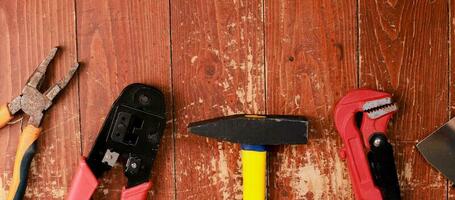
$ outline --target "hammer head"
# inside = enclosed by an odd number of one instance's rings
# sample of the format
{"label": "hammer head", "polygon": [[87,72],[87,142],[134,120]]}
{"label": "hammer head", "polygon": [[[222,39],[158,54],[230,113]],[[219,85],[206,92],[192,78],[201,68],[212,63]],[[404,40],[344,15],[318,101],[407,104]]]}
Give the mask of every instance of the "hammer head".
{"label": "hammer head", "polygon": [[198,135],[224,140],[236,143],[255,145],[271,145],[294,144],[306,144],[308,136],[308,122],[304,117],[296,116],[272,115],[234,115],[191,123],[187,126],[189,131]]}

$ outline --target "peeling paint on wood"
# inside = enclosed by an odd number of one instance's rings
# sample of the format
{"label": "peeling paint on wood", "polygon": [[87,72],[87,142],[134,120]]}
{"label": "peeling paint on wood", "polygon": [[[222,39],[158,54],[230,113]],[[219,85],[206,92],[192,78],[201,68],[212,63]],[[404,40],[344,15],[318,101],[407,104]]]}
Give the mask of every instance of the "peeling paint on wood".
{"label": "peeling paint on wood", "polygon": [[[332,120],[332,106],[346,91],[356,87],[355,20],[355,2],[309,1],[296,1],[292,0],[280,1],[266,1],[266,19],[267,98],[267,112],[277,114],[287,114],[304,115],[310,119],[309,143],[305,145],[281,146],[276,148],[270,153],[269,186],[269,199],[352,199],[353,197],[345,162],[338,157],[338,152],[341,142]],[[343,48],[343,58],[339,56],[340,48]]]}
{"label": "peeling paint on wood", "polygon": [[[239,144],[221,143],[211,139],[190,135],[186,130],[187,123],[214,117],[239,113],[264,113],[264,62],[263,55],[262,2],[258,1],[237,1],[237,2],[227,1],[174,1],[171,11],[172,27],[174,87],[176,118],[176,181],[177,199],[242,199],[241,168],[239,148]],[[175,80],[186,80],[184,84]],[[189,164],[196,167],[188,167]]]}
{"label": "peeling paint on wood", "polygon": [[360,86],[374,88],[392,93],[399,106],[399,111],[392,120],[388,133],[393,145],[403,199],[443,199],[447,197],[447,181],[425,161],[415,148],[416,140],[422,139],[448,120],[448,77],[448,46],[447,42],[448,24],[448,1],[395,1],[387,3],[369,1],[359,4],[359,12],[360,22],[359,26],[360,42]]}
{"label": "peeling paint on wood", "polygon": [[[172,106],[170,78],[170,52],[169,1],[142,1],[138,0],[126,1],[99,1],[77,0],[78,44],[78,50],[79,60],[85,64],[80,72],[81,76],[80,88],[82,141],[83,145],[83,154],[87,156],[113,102],[123,88],[132,83],[142,83],[159,88],[164,94],[168,112],[167,119],[171,120],[167,125],[153,169],[151,179],[153,186],[149,196],[153,199],[174,199],[174,182],[173,167],[174,157],[173,152],[172,119],[171,104]],[[94,199],[120,199],[120,191],[126,183],[122,167],[118,164],[110,172],[105,174],[95,195]]]}
{"label": "peeling paint on wood", "polygon": [[[0,2],[0,70],[0,102],[6,102],[18,93],[33,69],[55,44],[64,48],[52,66],[51,82],[58,79],[77,58],[84,63],[79,74],[80,78],[69,86],[45,119],[43,134],[38,143],[38,152],[32,165],[26,199],[63,199],[81,155],[87,155],[113,101],[123,87],[132,82],[140,82],[159,87],[165,93],[168,113],[167,127],[152,176],[154,186],[148,197],[155,199],[242,199],[242,181],[239,145],[191,135],[185,129],[189,122],[220,116],[247,113],[287,114],[306,115],[310,121],[308,144],[269,147],[268,195],[270,199],[354,199],[345,161],[339,159],[338,152],[342,144],[333,124],[331,113],[335,102],[349,90],[358,86],[375,88],[393,93],[401,108],[389,125],[389,136],[393,145],[403,199],[455,199],[455,191],[435,169],[431,168],[415,149],[415,144],[453,115],[455,95],[453,46],[455,17],[455,4],[447,0],[427,1],[362,1],[232,0],[210,1],[205,0],[185,1],[92,1],[86,0],[40,1],[6,0]],[[20,125],[16,124],[0,130],[0,200],[5,200],[10,181]],[[93,199],[119,199],[125,181],[119,164],[105,176]]]}
{"label": "peeling paint on wood", "polygon": [[[57,1],[24,1],[8,0],[0,2],[0,30],[3,34],[0,38],[0,67],[1,71],[0,86],[0,102],[4,103],[9,101],[15,96],[19,95],[27,79],[53,46],[60,46],[62,50],[50,66],[48,77],[44,85],[45,87],[61,79],[76,59],[74,5],[71,0]],[[31,165],[25,199],[62,199],[73,173],[80,154],[80,144],[78,92],[78,81],[76,76],[75,80],[70,82],[68,86],[58,98],[52,108],[47,112],[42,125],[44,129],[38,141],[37,152]],[[12,173],[20,128],[20,123],[0,129],[0,153],[0,199],[4,200],[11,181]]]}

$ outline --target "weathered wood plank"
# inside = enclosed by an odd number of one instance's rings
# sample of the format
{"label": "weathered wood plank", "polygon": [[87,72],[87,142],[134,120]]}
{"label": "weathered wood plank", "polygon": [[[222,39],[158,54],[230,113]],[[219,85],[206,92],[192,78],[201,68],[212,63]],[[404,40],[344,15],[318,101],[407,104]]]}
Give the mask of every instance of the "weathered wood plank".
{"label": "weathered wood plank", "polygon": [[356,10],[355,2],[311,1],[297,1],[293,0],[281,1],[266,0],[265,22],[267,73],[267,112],[273,114],[291,114],[307,116],[310,121],[309,144],[277,147],[270,155],[270,199],[353,199],[349,178],[344,161],[340,160],[337,153],[341,145],[341,140],[334,126],[332,114],[334,105],[348,90],[356,87],[356,36],[355,32]]}
{"label": "weathered wood plank", "polygon": [[[449,1],[449,15],[450,17],[448,27],[449,25],[449,81],[449,112],[450,118],[455,117],[455,55],[455,42],[454,44],[455,38],[455,31],[454,27],[455,23],[455,4],[453,1]],[[448,199],[455,199],[455,189],[452,187],[448,187]],[[449,186],[455,183],[448,181]]]}
{"label": "weathered wood plank", "polygon": [[175,102],[176,140],[176,175],[177,199],[242,199],[241,164],[239,154],[239,145],[191,135],[187,132],[186,127],[189,122],[238,113],[264,113],[264,81],[263,26],[262,18],[263,10],[262,0],[246,1],[242,0],[234,1],[211,1],[200,0],[196,1],[171,1],[171,23],[173,50],[173,79]]}
{"label": "weathered wood plank", "polygon": [[[84,155],[88,154],[97,136],[99,130],[114,100],[125,86],[134,82],[144,83],[159,88],[165,93],[168,113],[168,120],[172,118],[171,111],[170,56],[169,1],[98,1],[76,0],[77,10],[78,49],[79,59],[86,64],[81,72],[80,92],[81,100],[81,125]],[[151,181],[155,183],[150,196],[154,199],[174,199],[173,152],[172,122],[170,121],[165,132],[158,155],[153,168]],[[106,175],[95,197],[99,199],[119,199],[121,189],[126,182],[120,166],[116,166],[114,170]]]}
{"label": "weathered wood plank", "polygon": [[[42,60],[54,46],[61,46],[61,50],[56,59],[50,66],[46,83],[53,83],[62,78],[69,68],[76,60],[76,48],[74,12],[74,5],[71,0],[55,1],[35,1],[9,0],[0,2],[0,57],[0,102],[10,101],[13,97],[20,94],[22,88],[33,71]],[[73,175],[80,150],[80,142],[78,92],[77,75],[61,95],[47,114],[42,125],[44,130],[38,141],[38,151],[32,163],[29,175],[28,186],[26,193],[26,199],[62,199]],[[12,172],[21,124],[19,123],[0,130],[0,153],[0,199],[5,199],[12,176]]]}
{"label": "weathered wood plank", "polygon": [[448,1],[362,1],[359,6],[360,54],[360,86],[365,87],[375,88],[393,93],[395,99],[399,105],[399,111],[393,120],[388,134],[394,147],[403,199],[411,199],[415,197],[422,199],[442,199],[446,197],[446,181],[424,161],[415,148],[416,141],[424,137],[447,120],[448,84],[448,46],[447,42],[448,24]]}

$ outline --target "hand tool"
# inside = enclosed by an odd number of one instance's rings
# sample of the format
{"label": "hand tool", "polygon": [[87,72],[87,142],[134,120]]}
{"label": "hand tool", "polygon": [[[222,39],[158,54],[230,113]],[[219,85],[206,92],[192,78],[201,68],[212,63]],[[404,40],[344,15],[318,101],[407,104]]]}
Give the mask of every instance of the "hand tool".
{"label": "hand tool", "polygon": [[48,66],[55,56],[59,48],[53,48],[48,55],[35,70],[27,82],[20,95],[13,99],[10,103],[4,104],[0,106],[0,128],[4,127],[13,119],[16,114],[20,111],[29,116],[27,125],[23,130],[19,138],[19,142],[16,154],[13,172],[13,178],[9,190],[7,198],[9,200],[18,200],[23,198],[27,185],[28,170],[30,167],[31,162],[36,152],[36,142],[42,130],[41,123],[45,112],[52,106],[54,98],[63,90],[72,78],[79,67],[78,62],[73,66],[62,80],[43,93],[41,91],[41,87],[45,77]]}
{"label": "hand tool", "polygon": [[454,155],[455,151],[455,118],[452,119],[435,131],[435,132],[428,136],[417,144],[417,148],[426,160],[435,168],[439,171],[446,177],[453,182],[455,181],[455,159]]}
{"label": "hand tool", "polygon": [[347,160],[350,175],[356,199],[361,200],[376,200],[385,199],[389,200],[400,199],[400,193],[398,179],[395,166],[392,146],[388,141],[385,133],[388,123],[392,116],[397,110],[397,105],[392,102],[391,95],[387,93],[368,89],[358,89],[350,92],[337,103],[334,114],[335,124],[344,144],[340,152],[340,157]]}
{"label": "hand tool", "polygon": [[295,144],[306,144],[308,135],[308,122],[305,118],[296,116],[262,115],[233,115],[230,116],[197,122],[190,123],[188,127],[189,131],[201,136],[211,137],[236,143],[241,143],[242,166],[243,176],[243,200],[264,200],[266,195],[266,145]]}
{"label": "hand tool", "polygon": [[110,170],[120,160],[124,165],[124,174],[128,179],[126,187],[123,188],[121,198],[123,200],[138,200],[147,198],[147,193],[151,187],[151,183],[149,180],[152,165],[158,151],[159,143],[165,127],[165,106],[163,94],[157,89],[141,84],[136,83],[126,87],[118,98],[114,103],[87,158],[82,158],[78,169],[72,182],[67,199],[70,200],[89,200],[99,183],[98,180],[105,172]]}

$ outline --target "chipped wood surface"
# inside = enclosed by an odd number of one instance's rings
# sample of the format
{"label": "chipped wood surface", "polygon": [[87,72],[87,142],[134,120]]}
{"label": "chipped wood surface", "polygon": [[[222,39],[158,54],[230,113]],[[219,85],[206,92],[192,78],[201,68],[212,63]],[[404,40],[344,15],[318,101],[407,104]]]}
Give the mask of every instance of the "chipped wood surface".
{"label": "chipped wood surface", "polygon": [[[455,41],[455,31],[454,27],[455,23],[455,4],[452,0],[449,5],[449,10],[450,12],[449,19],[448,19],[450,24],[449,29],[449,38],[448,36],[449,42],[449,63],[448,61],[449,67],[449,100],[449,113],[448,113],[450,117],[455,117],[455,94],[454,96],[455,90],[455,57],[455,51],[454,53],[455,43],[452,41]],[[453,187],[449,187],[449,191],[448,193],[449,199],[455,199],[455,190]]]}
{"label": "chipped wood surface", "polygon": [[[77,9],[78,58],[84,65],[80,72],[80,92],[80,102],[82,146],[83,154],[88,155],[113,101],[117,98],[123,88],[132,83],[139,82],[159,88],[166,96],[167,111],[171,109],[170,62],[169,26],[168,3],[155,1],[82,1],[76,1]],[[155,199],[170,199],[174,198],[173,153],[172,120],[169,120],[160,148],[160,152],[167,152],[158,154],[153,171],[152,179],[154,186],[148,197]],[[95,199],[119,199],[122,188],[126,183],[121,166],[117,165],[102,179],[102,183],[94,196]],[[172,119],[171,112],[168,112],[167,118]]]}
{"label": "chipped wood surface", "polygon": [[336,101],[349,90],[356,87],[356,64],[355,3],[326,1],[297,1],[293,0],[281,1],[268,0],[266,4],[266,25],[267,91],[267,112],[273,114],[291,114],[307,116],[310,121],[309,144],[301,145],[275,147],[270,154],[270,167],[269,171],[270,183],[270,199],[352,199],[353,195],[350,188],[350,183],[345,164],[337,154],[342,141],[336,131],[332,117],[333,108]]}
{"label": "chipped wood surface", "polygon": [[[399,111],[391,123],[388,134],[393,144],[400,184],[403,196],[410,199],[444,199],[447,195],[446,180],[426,163],[415,147],[417,141],[421,139],[448,120],[448,46],[447,39],[448,27],[447,2],[441,1],[392,1],[381,3],[374,3],[370,1],[359,4],[360,55],[360,86],[374,88],[391,92],[398,103]],[[432,12],[432,15],[425,15]]]}
{"label": "chipped wood surface", "polygon": [[[0,8],[0,59],[1,72],[0,77],[0,102],[4,103],[10,101],[12,97],[19,95],[23,86],[32,72],[54,45],[63,46],[50,68],[48,84],[61,79],[76,59],[75,27],[74,16],[74,7],[71,1],[55,1],[0,1]],[[68,185],[68,178],[72,176],[80,153],[80,143],[78,89],[78,80],[70,82],[68,89],[64,91],[45,118],[43,124],[43,132],[38,142],[35,158],[31,165],[29,185],[25,195],[26,199],[63,199]],[[11,126],[3,128],[0,132],[0,173],[0,199],[5,199],[8,187],[11,181],[12,172],[18,138],[21,131],[21,122]],[[45,87],[50,85],[45,83]]]}
{"label": "chipped wood surface", "polygon": [[264,54],[262,19],[263,5],[261,1],[194,1],[176,1],[172,4],[171,15],[172,22],[173,66],[173,80],[175,100],[174,104],[176,135],[175,145],[176,155],[176,191],[177,199],[242,199],[241,172],[241,164],[238,144],[223,143],[189,134],[186,130],[188,122],[225,115],[240,113],[264,113]]}
{"label": "chipped wood surface", "polygon": [[[452,48],[455,32],[453,28],[455,4],[447,0],[423,1],[391,0],[387,1],[273,0],[197,0],[193,1],[171,0],[91,1],[87,0],[39,1],[6,0],[0,2],[0,95],[0,102],[8,101],[17,94],[34,68],[55,44],[63,47],[51,69],[49,84],[59,79],[76,59],[84,63],[81,70],[44,119],[44,133],[39,140],[38,153],[32,165],[26,199],[63,199],[81,155],[87,155],[113,101],[128,83],[140,82],[160,88],[166,96],[168,124],[151,177],[154,185],[148,199],[242,199],[241,163],[238,144],[225,143],[188,134],[186,127],[189,122],[235,113],[286,114],[306,115],[311,121],[309,144],[271,147],[269,155],[268,199],[354,199],[345,163],[338,157],[341,141],[334,127],[331,115],[335,102],[349,90],[358,87],[369,87],[392,92],[401,109],[392,121],[388,133],[394,148],[403,199],[455,199],[455,192],[441,175],[428,165],[414,147],[416,143],[448,119],[454,108],[454,64]],[[0,130],[0,200],[5,199],[11,176],[20,123]],[[106,175],[95,195],[95,199],[118,199],[125,181],[120,165]]]}

